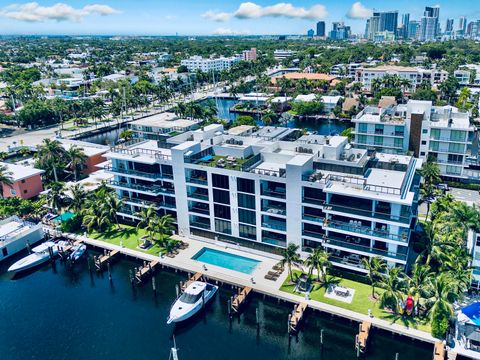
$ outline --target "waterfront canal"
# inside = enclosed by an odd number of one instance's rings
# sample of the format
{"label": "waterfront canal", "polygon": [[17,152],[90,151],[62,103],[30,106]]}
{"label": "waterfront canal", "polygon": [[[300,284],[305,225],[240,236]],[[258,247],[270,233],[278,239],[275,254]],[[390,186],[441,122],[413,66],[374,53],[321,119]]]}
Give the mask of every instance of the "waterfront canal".
{"label": "waterfront canal", "polygon": [[[287,320],[292,304],[279,304],[273,299],[263,300],[261,296],[254,295],[239,320],[228,321],[227,301],[234,291],[228,287],[222,287],[206,311],[180,326],[167,326],[165,322],[171,305],[175,297],[175,285],[181,280],[185,280],[186,275],[165,270],[157,271],[156,280],[157,296],[154,296],[150,280],[142,287],[132,288],[129,279],[129,271],[138,264],[128,260],[121,260],[112,266],[113,282],[109,282],[107,273],[90,275],[85,259],[71,268],[57,261],[54,267],[50,264],[23,276],[14,278],[5,271],[19,256],[0,264],[0,353],[5,360],[46,359],[107,360],[168,359],[174,333],[181,360],[250,359],[314,359],[333,360],[355,359],[354,340],[358,324],[315,312],[308,312],[303,328],[297,338],[293,337],[289,340],[287,333]],[[397,352],[400,360],[414,359],[425,360],[432,358],[432,345],[375,330],[368,355],[364,358],[374,360],[394,360]],[[259,309],[260,325],[258,329],[255,323],[257,307]],[[324,345],[320,347],[320,334],[322,328]]]}

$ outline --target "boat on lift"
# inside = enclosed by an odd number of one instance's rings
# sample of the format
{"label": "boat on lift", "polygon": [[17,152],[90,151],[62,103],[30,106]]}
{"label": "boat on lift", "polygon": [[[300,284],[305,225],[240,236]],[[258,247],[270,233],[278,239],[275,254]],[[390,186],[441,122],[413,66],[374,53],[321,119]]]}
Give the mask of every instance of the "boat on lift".
{"label": "boat on lift", "polygon": [[56,256],[58,253],[58,249],[57,244],[51,241],[47,241],[33,248],[32,249],[32,253],[25,257],[12,264],[8,269],[9,272],[20,272],[25,270],[30,269],[44,263],[49,260],[52,256]]}

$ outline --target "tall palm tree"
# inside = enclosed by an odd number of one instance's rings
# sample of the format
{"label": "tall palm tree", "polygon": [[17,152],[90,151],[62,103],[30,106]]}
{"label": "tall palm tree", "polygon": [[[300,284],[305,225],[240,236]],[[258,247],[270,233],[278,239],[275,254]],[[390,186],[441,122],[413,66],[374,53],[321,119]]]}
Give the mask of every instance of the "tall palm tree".
{"label": "tall palm tree", "polygon": [[427,265],[415,264],[412,270],[412,274],[410,278],[408,278],[408,283],[409,293],[416,298],[417,303],[421,299],[425,297],[430,279],[430,266]]}
{"label": "tall palm tree", "polygon": [[122,201],[118,199],[117,195],[114,193],[109,193],[105,198],[105,200],[102,206],[103,213],[106,218],[110,219],[110,221],[115,223],[117,225],[117,229],[120,230],[121,228],[120,224],[118,220],[118,213],[123,205]]}
{"label": "tall palm tree", "polygon": [[165,239],[165,235],[170,234],[172,233],[174,220],[173,216],[169,214],[168,214],[159,218],[156,224],[156,230],[159,236],[159,240],[163,243]]}
{"label": "tall palm tree", "polygon": [[317,272],[317,281],[320,281],[320,275],[322,275],[322,282],[324,283],[326,282],[327,270],[331,265],[331,262],[329,261],[329,257],[327,252],[321,248],[315,248],[311,254],[307,258],[303,264],[308,267],[309,271],[308,275],[309,279],[315,269]]}
{"label": "tall palm tree", "polygon": [[68,162],[67,166],[74,175],[74,181],[77,181],[79,172],[84,168],[86,160],[88,159],[87,155],[84,153],[83,149],[73,144],[69,149],[65,151],[65,155]]}
{"label": "tall palm tree", "polygon": [[283,257],[281,261],[279,263],[283,267],[287,264],[290,279],[293,280],[292,266],[300,266],[301,262],[301,260],[300,256],[298,252],[299,246],[291,243],[287,247],[287,248],[283,250]]}
{"label": "tall palm tree", "polygon": [[65,151],[61,143],[57,140],[44,139],[41,145],[38,145],[37,148],[36,158],[40,161],[40,165],[52,170],[54,177],[55,182],[58,182],[58,169],[62,163],[62,157]]}
{"label": "tall palm tree", "polygon": [[8,187],[12,185],[14,181],[12,177],[13,173],[9,171],[7,166],[2,164],[0,164],[0,191],[1,197],[4,197],[4,187],[6,186]]}
{"label": "tall palm tree", "polygon": [[59,212],[63,205],[63,203],[64,193],[63,195],[64,188],[62,183],[53,183],[50,188],[46,195],[46,200],[47,204],[53,211],[58,212]]}
{"label": "tall palm tree", "polygon": [[462,201],[454,203],[449,212],[449,221],[455,226],[462,228],[465,237],[469,229],[478,229],[480,224],[480,212],[474,203],[472,206]]}
{"label": "tall palm tree", "polygon": [[149,240],[152,244],[154,239],[154,235],[157,230],[158,218],[158,214],[153,206],[149,206],[148,208],[144,208],[136,215],[141,218],[137,225],[137,229],[143,229],[147,232]]}
{"label": "tall palm tree", "polygon": [[399,303],[402,299],[404,292],[406,288],[407,284],[405,280],[405,276],[402,272],[400,268],[394,268],[388,269],[387,275],[380,278],[379,283],[384,290],[380,296],[380,308],[388,308],[397,312]]}
{"label": "tall palm tree", "polygon": [[447,273],[443,273],[439,275],[432,274],[430,285],[428,289],[427,302],[427,307],[429,310],[429,314],[431,318],[441,316],[449,316],[453,314],[453,308],[452,304],[459,298],[455,291],[454,283]]}
{"label": "tall palm tree", "polygon": [[379,256],[368,258],[363,258],[362,263],[363,267],[368,271],[367,276],[371,285],[372,289],[372,296],[371,294],[372,299],[376,299],[375,291],[375,287],[377,284],[381,275],[381,273],[385,271],[387,267],[386,262]]}
{"label": "tall palm tree", "polygon": [[69,205],[69,209],[73,211],[73,212],[77,214],[81,212],[82,208],[84,207],[85,201],[87,197],[87,194],[82,184],[75,184],[70,188],[71,196],[71,202]]}

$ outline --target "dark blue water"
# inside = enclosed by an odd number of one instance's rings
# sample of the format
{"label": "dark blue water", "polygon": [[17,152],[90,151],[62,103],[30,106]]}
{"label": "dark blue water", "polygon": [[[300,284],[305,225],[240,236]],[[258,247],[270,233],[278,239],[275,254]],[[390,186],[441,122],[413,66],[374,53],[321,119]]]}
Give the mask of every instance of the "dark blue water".
{"label": "dark blue water", "polygon": [[[315,131],[321,135],[331,135],[340,134],[345,129],[354,125],[349,121],[343,121],[327,119],[321,119],[317,120],[311,119],[295,119],[294,121],[290,121],[286,126],[292,128],[303,128],[309,131]],[[232,99],[224,99],[220,98],[216,100],[211,99],[207,101],[214,101],[217,105],[217,113],[218,117],[224,120],[233,121],[238,117],[238,114],[230,112],[230,108],[239,101]],[[259,125],[263,125],[260,121]]]}
{"label": "dark blue water", "polygon": [[[229,321],[227,313],[227,300],[232,294],[232,289],[223,287],[205,311],[181,326],[167,326],[165,322],[170,306],[175,297],[175,284],[185,279],[185,275],[164,270],[156,274],[157,294],[155,298],[150,282],[141,287],[133,288],[128,280],[128,272],[137,264],[124,260],[112,266],[113,283],[109,283],[107,275],[90,274],[84,261],[71,269],[58,262],[55,267],[50,264],[25,276],[15,279],[4,271],[13,260],[0,265],[0,359],[5,360],[20,360],[33,359],[42,360],[61,359],[90,360],[96,359],[115,360],[168,359],[174,332],[181,360],[250,359],[314,359],[333,360],[356,359],[354,352],[354,340],[357,324],[312,312],[308,313],[303,329],[297,338],[287,336],[287,318],[292,306],[275,301],[254,296],[248,304],[240,320]],[[431,359],[432,347],[412,340],[375,331],[367,358],[374,360],[393,360],[398,351],[400,360],[414,359],[418,360]],[[259,308],[260,324],[258,331],[255,323],[255,308]],[[324,329],[324,347],[319,346],[320,329]]]}

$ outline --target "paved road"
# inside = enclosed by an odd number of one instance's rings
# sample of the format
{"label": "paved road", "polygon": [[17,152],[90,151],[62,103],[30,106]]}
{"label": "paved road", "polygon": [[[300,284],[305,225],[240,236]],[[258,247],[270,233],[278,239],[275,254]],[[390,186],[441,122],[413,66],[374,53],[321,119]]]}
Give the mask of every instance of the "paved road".
{"label": "paved road", "polygon": [[474,203],[478,205],[480,205],[480,195],[479,191],[462,189],[454,188],[452,188],[449,192],[455,199],[460,201],[464,201],[468,203]]}

